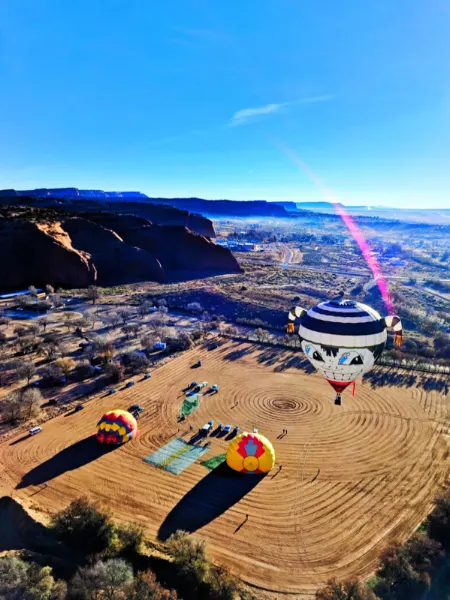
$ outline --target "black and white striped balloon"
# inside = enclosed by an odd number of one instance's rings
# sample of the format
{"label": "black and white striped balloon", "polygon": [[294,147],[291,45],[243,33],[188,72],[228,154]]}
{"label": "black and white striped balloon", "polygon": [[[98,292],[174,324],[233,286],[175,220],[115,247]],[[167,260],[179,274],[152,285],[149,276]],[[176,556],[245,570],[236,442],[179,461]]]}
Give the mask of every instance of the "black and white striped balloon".
{"label": "black and white striped balloon", "polygon": [[383,317],[374,309],[364,304],[349,300],[331,300],[320,304],[308,310],[296,307],[289,312],[289,320],[293,324],[297,318],[301,321],[298,332],[303,350],[311,363],[327,380],[338,393],[342,392],[351,382],[371,369],[384,348],[387,338],[386,327],[392,327],[396,336],[396,343],[401,343],[402,324],[399,318],[395,316]]}

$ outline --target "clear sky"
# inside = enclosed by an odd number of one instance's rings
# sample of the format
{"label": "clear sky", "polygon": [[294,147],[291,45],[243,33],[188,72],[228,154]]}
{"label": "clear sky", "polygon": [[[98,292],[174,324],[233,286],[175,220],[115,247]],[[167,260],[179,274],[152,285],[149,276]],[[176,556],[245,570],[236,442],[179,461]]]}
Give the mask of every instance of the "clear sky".
{"label": "clear sky", "polygon": [[450,2],[444,0],[0,0],[0,188],[70,187],[111,190],[140,190],[151,196],[197,196],[211,198],[289,200],[321,200],[318,190],[280,147],[298,155],[344,203],[400,206],[450,208]]}

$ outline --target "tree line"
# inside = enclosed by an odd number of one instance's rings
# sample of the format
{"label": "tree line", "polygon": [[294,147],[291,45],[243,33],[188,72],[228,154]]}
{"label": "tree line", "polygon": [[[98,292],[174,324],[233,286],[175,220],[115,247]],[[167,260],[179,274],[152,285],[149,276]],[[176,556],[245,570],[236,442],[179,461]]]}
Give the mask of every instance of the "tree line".
{"label": "tree line", "polygon": [[47,548],[51,547],[51,556],[58,556],[57,567],[39,564],[11,555],[0,557],[0,599],[5,600],[174,600],[181,598],[187,600],[255,600],[255,596],[242,588],[238,580],[225,569],[211,564],[208,560],[204,542],[179,530],[169,538],[162,549],[167,555],[166,559],[156,558],[149,553],[142,528],[132,525],[119,525],[114,522],[110,514],[84,497],[75,500],[66,508],[54,515],[46,532],[46,555],[50,554]]}

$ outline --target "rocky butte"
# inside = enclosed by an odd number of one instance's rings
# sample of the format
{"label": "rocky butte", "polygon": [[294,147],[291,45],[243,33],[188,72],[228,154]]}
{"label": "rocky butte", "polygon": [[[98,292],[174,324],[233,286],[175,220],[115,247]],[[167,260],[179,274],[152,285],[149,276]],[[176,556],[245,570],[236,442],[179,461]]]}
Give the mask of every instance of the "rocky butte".
{"label": "rocky butte", "polygon": [[163,281],[185,279],[242,271],[236,259],[229,250],[217,245],[208,237],[194,232],[184,225],[175,223],[169,218],[169,224],[156,224],[142,216],[95,211],[75,214],[60,207],[37,208],[3,203],[0,209],[0,255],[2,259],[1,286],[4,290],[27,287],[31,283],[40,287],[50,282],[53,286],[72,287],[82,287],[92,284],[105,286],[144,281]]}

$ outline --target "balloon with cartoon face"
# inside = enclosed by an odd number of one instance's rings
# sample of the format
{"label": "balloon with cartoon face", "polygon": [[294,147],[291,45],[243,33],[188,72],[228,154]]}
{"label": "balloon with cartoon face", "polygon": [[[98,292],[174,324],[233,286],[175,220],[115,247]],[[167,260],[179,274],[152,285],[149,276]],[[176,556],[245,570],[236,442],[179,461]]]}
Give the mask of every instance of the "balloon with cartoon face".
{"label": "balloon with cartoon face", "polygon": [[386,327],[393,327],[397,346],[401,344],[402,328],[400,319],[395,316],[383,317],[369,306],[351,300],[340,300],[321,303],[307,311],[298,307],[290,310],[288,332],[293,333],[295,319],[300,319],[299,333],[302,347],[308,359],[315,368],[332,386],[339,395],[355,379],[371,369],[384,348],[387,337]]}

